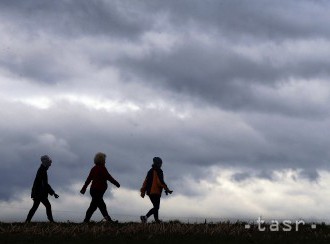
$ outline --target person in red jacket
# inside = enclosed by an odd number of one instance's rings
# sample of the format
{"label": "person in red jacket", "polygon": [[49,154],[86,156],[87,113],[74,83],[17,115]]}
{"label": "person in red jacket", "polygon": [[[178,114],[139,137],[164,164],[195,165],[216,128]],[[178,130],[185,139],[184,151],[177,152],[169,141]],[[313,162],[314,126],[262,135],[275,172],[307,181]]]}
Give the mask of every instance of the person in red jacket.
{"label": "person in red jacket", "polygon": [[106,160],[106,155],[100,152],[95,155],[94,160],[95,166],[91,170],[89,175],[85,183],[80,192],[83,195],[91,181],[92,183],[90,189],[90,193],[92,200],[89,207],[86,212],[86,215],[84,220],[85,224],[89,222],[91,217],[98,207],[101,212],[104,218],[109,222],[115,222],[110,217],[108,213],[106,205],[103,199],[104,194],[107,189],[107,181],[109,181],[113,184],[119,188],[120,184],[111,176],[105,166]]}
{"label": "person in red jacket", "polygon": [[152,215],[154,215],[155,222],[159,223],[158,212],[159,212],[161,193],[162,195],[162,190],[165,189],[166,196],[168,194],[172,194],[173,191],[169,190],[169,189],[164,181],[163,171],[161,170],[162,162],[161,158],[157,157],[153,157],[153,163],[152,167],[148,172],[141,189],[140,192],[141,192],[141,196],[143,199],[146,193],[149,197],[151,202],[152,202],[153,206],[145,216],[141,216],[140,218],[143,223],[146,223],[148,218]]}
{"label": "person in red jacket", "polygon": [[47,171],[51,165],[52,161],[51,159],[48,155],[45,155],[41,156],[41,162],[42,162],[37,172],[33,185],[31,193],[31,198],[32,198],[34,202],[32,207],[27,216],[26,221],[28,223],[30,222],[33,216],[41,203],[46,207],[46,211],[47,217],[50,222],[54,222],[52,214],[51,205],[48,199],[48,194],[53,196],[57,199],[59,197],[51,187],[48,183],[48,178]]}

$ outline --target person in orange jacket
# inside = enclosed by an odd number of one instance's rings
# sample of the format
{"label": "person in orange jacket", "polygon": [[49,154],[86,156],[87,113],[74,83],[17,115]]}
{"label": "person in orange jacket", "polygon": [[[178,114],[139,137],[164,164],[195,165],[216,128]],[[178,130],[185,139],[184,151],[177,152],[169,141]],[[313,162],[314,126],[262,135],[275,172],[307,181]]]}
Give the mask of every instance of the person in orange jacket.
{"label": "person in orange jacket", "polygon": [[90,189],[90,195],[92,196],[92,200],[85,217],[84,222],[87,223],[89,222],[91,217],[98,207],[99,208],[103,216],[107,221],[112,223],[117,221],[113,221],[107,212],[107,208],[105,203],[103,199],[104,194],[107,189],[107,181],[109,181],[117,187],[119,188],[120,184],[111,176],[105,166],[106,161],[106,155],[100,152],[95,155],[94,160],[95,165],[91,170],[89,175],[85,183],[80,192],[81,194],[85,193],[87,188],[92,180],[92,183]]}
{"label": "person in orange jacket", "polygon": [[144,198],[146,193],[148,195],[153,205],[153,208],[149,210],[149,212],[144,216],[140,216],[142,223],[146,223],[148,218],[152,215],[154,215],[155,222],[160,222],[159,219],[158,213],[160,206],[160,200],[163,188],[164,189],[165,189],[166,196],[168,194],[172,194],[173,191],[169,190],[169,189],[164,181],[164,179],[163,172],[161,168],[162,164],[162,159],[158,157],[154,157],[153,159],[153,163],[152,167],[148,172],[141,189],[140,190],[142,199],[143,198]]}

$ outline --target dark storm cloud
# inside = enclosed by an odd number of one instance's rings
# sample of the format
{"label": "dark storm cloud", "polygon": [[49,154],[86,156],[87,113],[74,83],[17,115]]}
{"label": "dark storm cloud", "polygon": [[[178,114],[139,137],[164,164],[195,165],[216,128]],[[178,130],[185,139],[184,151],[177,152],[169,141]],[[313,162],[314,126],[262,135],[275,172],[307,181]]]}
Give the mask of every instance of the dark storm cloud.
{"label": "dark storm cloud", "polygon": [[300,172],[300,176],[303,178],[309,179],[309,180],[313,181],[317,181],[320,177],[319,173],[314,169],[314,170],[312,169],[310,170],[302,170],[304,171]]}
{"label": "dark storm cloud", "polygon": [[2,58],[0,58],[0,65],[6,68],[19,77],[31,78],[31,80],[42,83],[51,84],[57,83],[72,78],[70,71],[72,64],[65,63],[67,56],[76,57],[78,63],[82,56],[76,54],[72,48],[72,42],[88,37],[92,37],[94,42],[89,45],[96,46],[99,44],[97,38],[113,40],[114,39],[122,39],[133,40],[147,29],[150,24],[143,15],[139,12],[139,8],[136,8],[128,2],[116,1],[79,1],[78,5],[76,1],[35,1],[1,1],[0,6],[0,18],[4,27],[3,35],[9,40],[2,47]]}
{"label": "dark storm cloud", "polygon": [[[152,85],[159,85],[167,89],[171,89],[180,93],[188,93],[230,110],[234,109],[281,113],[296,116],[320,116],[324,114],[324,109],[316,106],[296,106],[276,95],[283,84],[290,83],[291,79],[302,80],[325,79],[329,77],[329,63],[325,53],[318,53],[317,49],[322,40],[328,37],[329,31],[324,27],[328,21],[328,16],[325,12],[326,2],[304,1],[297,6],[294,1],[255,1],[251,2],[245,1],[192,2],[186,4],[181,1],[172,5],[167,2],[162,10],[168,13],[168,24],[182,40],[174,45],[169,52],[164,54],[163,50],[154,49],[143,58],[122,57],[118,66],[123,67],[122,71],[133,76],[139,75],[141,79]],[[263,93],[258,88],[274,91],[274,97]],[[205,42],[200,36],[205,36],[211,40],[211,44]],[[315,53],[309,52],[305,55],[305,49],[310,50],[316,49]],[[242,52],[242,47],[250,53]],[[301,44],[302,39],[306,42]]]}
{"label": "dark storm cloud", "polygon": [[0,1],[1,13],[9,20],[13,21],[21,27],[21,31],[35,35],[42,34],[43,32],[51,34],[55,36],[62,36],[75,38],[90,35],[97,35],[115,37],[129,38],[139,34],[143,29],[148,28],[149,24],[141,14],[138,7],[125,1],[104,1],[100,0],[66,1],[48,1],[36,0],[34,1]]}
{"label": "dark storm cloud", "polygon": [[[99,52],[86,57],[102,67],[113,66],[117,68],[125,78],[131,81],[142,80],[149,85],[156,86],[197,97],[227,109],[282,113],[286,115],[307,117],[323,116],[328,110],[313,104],[302,105],[291,103],[279,97],[277,91],[284,84],[288,83],[293,79],[302,80],[325,79],[329,76],[329,63],[326,58],[327,54],[308,52],[308,55],[303,56],[304,49],[316,49],[322,40],[328,36],[328,30],[324,27],[328,21],[328,15],[324,12],[327,2],[302,1],[298,6],[294,1],[272,2],[257,1],[249,2],[227,1],[216,2],[170,1],[163,2],[145,1],[135,6],[137,10],[154,13],[148,16],[142,12],[136,13],[141,18],[133,19],[137,30],[119,33],[102,29],[103,24],[95,20],[90,21],[91,25],[96,24],[108,37],[110,42],[113,38],[125,39],[125,43],[136,45],[137,49],[143,49],[143,34],[149,31],[157,33],[168,32],[188,41],[182,41],[172,47],[169,52],[164,54],[163,50],[154,48],[144,56],[136,58],[126,54],[118,58],[113,58],[111,53],[103,55]],[[90,11],[78,5],[73,12],[73,20],[76,12],[81,13],[91,11],[91,16],[98,16],[102,19],[103,14],[95,14],[94,9],[103,4],[92,4]],[[124,19],[134,7],[124,8],[128,4],[124,2],[122,8],[115,15],[120,23]],[[206,45],[198,37],[204,35],[212,39],[212,45]],[[258,56],[257,60],[240,50],[240,46],[250,50],[250,54]],[[86,26],[85,21],[73,21],[73,25]],[[78,27],[79,32],[90,36],[89,30],[82,30]],[[264,93],[261,89],[270,90],[273,94]],[[164,20],[156,22],[159,16],[163,16]],[[119,30],[126,30],[119,24]],[[299,49],[294,49],[300,45],[304,46]],[[110,11],[107,15],[112,16]],[[301,44],[302,39],[306,42]]]}
{"label": "dark storm cloud", "polygon": [[[31,57],[20,54],[14,54],[6,55],[3,60],[0,60],[0,65],[13,73],[19,80],[23,77],[32,79],[34,81],[40,82],[48,84],[55,84],[70,78],[70,74],[68,72],[67,67],[58,60],[50,55],[42,52],[38,53],[38,55],[36,51],[36,56]],[[22,62],[21,57],[25,60]]]}
{"label": "dark storm cloud", "polygon": [[[173,31],[186,37],[190,41],[174,47],[170,54],[166,55],[156,49],[142,59],[122,58],[118,64],[114,63],[123,73],[130,73],[134,76],[139,75],[147,81],[165,84],[169,88],[199,96],[211,102],[215,102],[230,109],[235,108],[268,110],[260,106],[260,96],[254,92],[254,85],[273,86],[290,78],[309,79],[328,76],[329,65],[326,59],[309,57],[294,59],[290,63],[273,61],[274,57],[262,57],[261,61],[257,62],[239,53],[231,44],[243,45],[250,43],[257,46],[269,41],[274,44],[278,55],[285,55],[286,49],[281,50],[281,43],[286,40],[295,40],[317,38],[326,38],[329,33],[325,27],[329,16],[325,12],[327,2],[303,1],[298,5],[293,1],[280,1],[275,3],[271,1],[208,1],[204,2],[194,1],[146,1],[133,5],[125,1],[80,1],[78,5],[76,1],[37,1],[29,2],[21,1],[13,3],[4,1],[2,13],[24,28],[18,29],[29,35],[34,32],[50,32],[55,41],[68,33],[72,34],[72,40],[82,37],[104,35],[110,41],[117,38],[133,43],[139,43],[139,38],[149,31],[162,32]],[[46,54],[38,52],[35,57],[23,57],[23,62],[8,61],[7,66],[24,75],[29,75],[45,82],[59,81],[69,77],[61,76],[66,66],[60,64],[60,57],[55,60],[50,53]],[[197,40],[198,35],[209,35],[220,41],[225,39],[227,44],[207,47]],[[271,101],[265,101],[274,110],[286,110],[287,115],[295,111],[284,107]],[[157,24],[157,18],[163,15],[167,16],[164,21]],[[54,46],[59,50],[61,43],[66,50],[65,41]],[[195,34],[185,34],[191,31],[195,30]],[[96,37],[93,45],[98,45]]]}
{"label": "dark storm cloud", "polygon": [[239,182],[241,182],[248,179],[252,177],[250,173],[246,172],[240,172],[242,173],[237,173],[233,175],[232,176],[232,180]]}
{"label": "dark storm cloud", "polygon": [[[276,181],[278,181],[274,175],[274,170],[264,169],[258,172],[243,172],[235,173],[231,176],[231,180],[238,183],[251,181],[249,180],[253,179],[262,179],[275,182]],[[311,182],[316,182],[320,179],[320,175],[317,170],[316,170],[311,167],[310,169],[297,170],[297,175],[291,176],[292,179],[297,182],[298,181],[306,179],[310,181]]]}
{"label": "dark storm cloud", "polygon": [[[272,111],[289,115],[308,115],[323,114],[324,110],[315,106],[294,107],[293,104],[289,104],[277,97],[270,97],[262,92],[258,92],[258,87],[275,91],[280,88],[283,83],[289,82],[290,79],[316,79],[329,77],[329,63],[325,60],[306,60],[293,60],[297,62],[287,64],[285,63],[279,65],[271,62],[256,62],[238,54],[222,48],[208,49],[199,44],[192,41],[175,48],[171,54],[164,56],[162,52],[158,53],[154,53],[143,60],[140,59],[136,60],[130,59],[123,60],[119,65],[125,67],[123,71],[133,76],[140,75],[142,80],[148,82],[152,85],[160,85],[167,89],[172,89],[180,93],[187,93],[228,109],[258,110],[263,112]],[[286,55],[282,53],[277,55]]]}
{"label": "dark storm cloud", "polygon": [[330,32],[324,23],[329,22],[329,17],[327,13],[327,8],[330,4],[326,1],[317,1],[309,0],[297,2],[293,0],[267,1],[260,0],[250,1],[231,0],[215,1],[174,1],[147,1],[147,6],[154,11],[164,12],[168,14],[170,23],[181,31],[186,31],[190,24],[196,25],[205,29],[210,30],[214,29],[227,36],[236,37],[241,37],[248,36],[256,40],[260,39],[279,40],[289,38],[297,39],[302,38],[325,38],[329,36]]}

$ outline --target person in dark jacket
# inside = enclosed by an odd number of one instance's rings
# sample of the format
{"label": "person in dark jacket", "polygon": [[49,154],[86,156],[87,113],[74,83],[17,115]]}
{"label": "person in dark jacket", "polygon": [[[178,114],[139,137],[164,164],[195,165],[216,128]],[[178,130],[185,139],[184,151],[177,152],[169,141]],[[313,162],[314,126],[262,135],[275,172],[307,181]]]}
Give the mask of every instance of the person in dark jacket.
{"label": "person in dark jacket", "polygon": [[98,207],[106,221],[113,223],[119,221],[113,221],[109,215],[107,209],[106,205],[103,199],[104,194],[107,189],[107,181],[109,181],[117,187],[119,188],[120,184],[111,176],[105,166],[106,160],[106,155],[100,152],[95,155],[94,160],[95,166],[91,170],[89,175],[85,183],[80,192],[83,195],[91,181],[92,183],[90,189],[90,193],[92,200],[89,207],[86,212],[86,215],[84,221],[86,223],[88,223],[93,214]]}
{"label": "person in dark jacket", "polygon": [[146,193],[148,195],[153,205],[153,208],[149,210],[149,211],[145,216],[141,216],[140,218],[143,223],[146,223],[148,218],[152,215],[154,215],[155,222],[160,222],[158,214],[160,206],[160,200],[163,188],[164,189],[165,189],[166,196],[168,194],[172,194],[173,191],[169,190],[169,189],[164,181],[163,171],[161,170],[162,162],[161,158],[157,157],[153,157],[153,163],[152,167],[148,172],[141,189],[140,191],[141,193],[141,197],[144,198]]}
{"label": "person in dark jacket", "polygon": [[53,196],[57,199],[59,197],[51,187],[48,183],[48,178],[47,171],[51,165],[52,164],[52,160],[51,159],[48,155],[45,155],[41,157],[41,165],[38,170],[35,178],[34,183],[32,188],[31,197],[33,199],[34,203],[31,209],[28,214],[26,221],[26,222],[30,222],[33,216],[41,203],[46,207],[46,212],[48,219],[50,222],[54,222],[52,214],[51,205],[48,199],[48,194]]}

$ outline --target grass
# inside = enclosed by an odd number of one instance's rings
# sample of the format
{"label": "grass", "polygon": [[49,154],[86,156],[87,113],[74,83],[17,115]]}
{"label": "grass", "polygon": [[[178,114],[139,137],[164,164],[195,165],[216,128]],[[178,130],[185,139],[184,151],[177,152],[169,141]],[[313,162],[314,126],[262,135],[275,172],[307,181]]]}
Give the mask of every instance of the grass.
{"label": "grass", "polygon": [[203,224],[188,224],[177,221],[172,221],[159,224],[153,223],[148,224],[134,223],[120,223],[115,225],[106,223],[92,223],[88,224],[66,223],[0,223],[0,243],[58,243],[144,243],[188,243],[192,244],[197,243],[222,243],[226,244],[237,243],[265,243],[269,244],[276,243],[329,243],[330,239],[330,226],[324,224],[318,225],[316,229],[311,229],[309,224],[300,227],[299,231],[295,231],[294,227],[290,233],[282,230],[275,232],[270,230],[269,226],[265,225],[267,231],[259,231],[258,225],[251,225],[251,229],[245,229],[245,223],[238,222],[234,223],[227,222]]}

